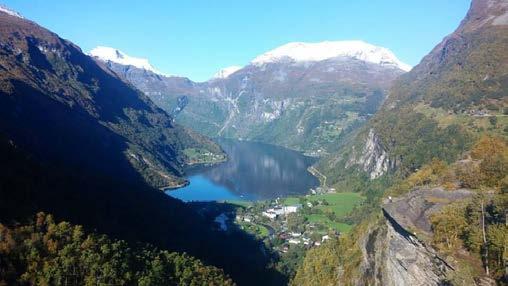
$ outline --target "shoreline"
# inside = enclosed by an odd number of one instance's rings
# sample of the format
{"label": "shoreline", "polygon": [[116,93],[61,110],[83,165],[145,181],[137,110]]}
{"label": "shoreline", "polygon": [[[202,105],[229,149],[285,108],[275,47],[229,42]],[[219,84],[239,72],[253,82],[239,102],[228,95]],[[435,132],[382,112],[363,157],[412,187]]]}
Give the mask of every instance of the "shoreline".
{"label": "shoreline", "polygon": [[[186,164],[184,167],[187,168],[196,168],[204,166],[205,167],[211,167],[228,161],[228,157],[226,155],[224,159],[219,161],[199,162]],[[165,186],[158,189],[162,191],[164,191],[163,192],[176,190],[187,186],[191,184],[187,177],[185,177],[185,182],[177,185],[171,186]]]}
{"label": "shoreline", "polygon": [[320,184],[320,187],[325,188],[327,188],[326,183],[327,177],[320,172],[319,171],[318,169],[313,166],[309,166],[307,169],[309,173],[310,173],[319,180]]}
{"label": "shoreline", "polygon": [[182,183],[177,185],[171,186],[165,186],[158,189],[164,192],[174,190],[188,186],[190,183],[187,179]]}

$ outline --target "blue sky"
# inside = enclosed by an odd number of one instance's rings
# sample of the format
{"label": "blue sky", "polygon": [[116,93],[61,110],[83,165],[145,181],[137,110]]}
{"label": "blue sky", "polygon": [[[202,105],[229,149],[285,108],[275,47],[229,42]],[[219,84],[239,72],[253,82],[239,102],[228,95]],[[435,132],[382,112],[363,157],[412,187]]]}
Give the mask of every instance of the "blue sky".
{"label": "blue sky", "polygon": [[470,4],[470,0],[324,0],[320,1],[294,0],[197,0],[182,1],[162,0],[139,1],[129,0],[89,0],[85,1],[51,0],[0,0],[9,7],[79,45],[85,52],[98,45],[115,47],[132,56],[148,58],[154,67],[163,72],[185,76],[198,81],[208,80],[219,68],[234,65],[244,65],[258,55],[288,42],[297,41],[315,42],[327,40],[361,40],[389,48],[404,62],[415,65],[445,36],[454,30],[465,15]]}

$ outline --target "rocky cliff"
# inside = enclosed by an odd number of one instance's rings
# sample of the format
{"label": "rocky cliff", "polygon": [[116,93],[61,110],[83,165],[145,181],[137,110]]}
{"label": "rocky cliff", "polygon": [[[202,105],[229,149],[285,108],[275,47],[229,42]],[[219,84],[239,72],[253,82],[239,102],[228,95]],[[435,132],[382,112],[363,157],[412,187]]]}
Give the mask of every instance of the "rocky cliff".
{"label": "rocky cliff", "polygon": [[360,166],[363,171],[367,173],[370,179],[375,179],[385,174],[389,169],[391,163],[386,152],[381,144],[379,137],[375,132],[374,129],[370,129],[362,149],[358,153],[353,145],[353,153],[346,164],[345,168],[352,168]]}
{"label": "rocky cliff", "polygon": [[467,190],[446,191],[440,188],[422,188],[414,191],[404,196],[394,199],[387,199],[383,207],[383,217],[378,224],[372,226],[367,234],[363,239],[362,249],[363,259],[361,266],[361,278],[358,285],[368,284],[373,285],[443,285],[446,279],[447,272],[454,271],[454,267],[442,258],[430,245],[432,234],[430,219],[431,215],[440,211],[443,207],[471,196],[471,192]]}
{"label": "rocky cliff", "polygon": [[395,286],[408,285],[441,285],[446,276],[445,272],[453,269],[439,258],[432,250],[428,248],[412,234],[401,226],[385,212],[385,220],[379,225],[372,229],[365,239],[363,253],[363,262],[360,270],[362,277],[357,283],[357,285],[391,285]]}

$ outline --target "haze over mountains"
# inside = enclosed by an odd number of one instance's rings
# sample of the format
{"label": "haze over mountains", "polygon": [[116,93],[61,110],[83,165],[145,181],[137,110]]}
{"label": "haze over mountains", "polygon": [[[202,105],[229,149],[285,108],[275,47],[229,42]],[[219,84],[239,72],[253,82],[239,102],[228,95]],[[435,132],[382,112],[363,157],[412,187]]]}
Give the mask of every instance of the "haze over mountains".
{"label": "haze over mountains", "polygon": [[401,62],[389,50],[360,41],[339,41],[337,42],[305,43],[289,43],[257,57],[248,65],[241,68],[236,67],[221,71],[217,76],[206,82],[198,83],[182,77],[166,77],[134,64],[127,64],[115,57],[106,58],[95,50],[90,51],[91,55],[106,62],[111,69],[145,93],[157,104],[170,113],[174,114],[176,121],[201,133],[213,137],[218,136],[253,140],[276,144],[316,154],[324,153],[335,148],[340,138],[367,120],[369,116],[375,112],[385,96],[386,90],[396,77],[411,68],[407,65]]}

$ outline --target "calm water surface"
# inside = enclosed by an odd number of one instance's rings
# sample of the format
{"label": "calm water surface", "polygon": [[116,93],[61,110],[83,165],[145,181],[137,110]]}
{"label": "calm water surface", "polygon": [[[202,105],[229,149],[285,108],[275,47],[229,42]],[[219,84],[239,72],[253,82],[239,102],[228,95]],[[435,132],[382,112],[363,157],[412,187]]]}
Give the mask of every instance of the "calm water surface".
{"label": "calm water surface", "polygon": [[182,189],[167,191],[167,194],[184,201],[245,200],[254,201],[307,193],[309,189],[319,185],[319,181],[307,171],[307,168],[315,162],[314,158],[307,157],[298,152],[276,146],[261,143],[224,139],[217,140],[228,156],[228,161],[219,165],[189,169],[187,173],[190,184]]}

